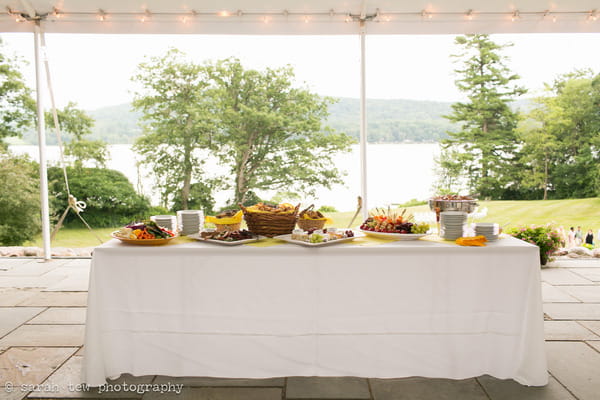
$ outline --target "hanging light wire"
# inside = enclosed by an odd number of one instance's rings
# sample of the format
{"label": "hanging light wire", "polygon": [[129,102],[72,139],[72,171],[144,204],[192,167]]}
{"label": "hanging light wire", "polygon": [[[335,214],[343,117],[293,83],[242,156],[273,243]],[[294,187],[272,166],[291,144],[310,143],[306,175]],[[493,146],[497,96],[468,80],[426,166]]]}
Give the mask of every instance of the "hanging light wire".
{"label": "hanging light wire", "polygon": [[[499,12],[485,11],[477,12],[471,9],[461,12],[438,12],[423,10],[416,12],[377,11],[373,14],[353,14],[349,12],[340,12],[332,9],[312,12],[284,10],[280,11],[263,11],[239,10],[232,12],[228,10],[202,11],[194,11],[186,13],[182,19],[182,12],[152,12],[147,9],[142,12],[110,12],[101,9],[94,12],[78,12],[65,10],[54,7],[49,14],[40,15],[38,19],[43,19],[50,16],[56,20],[71,19],[78,19],[88,17],[104,22],[109,15],[119,19],[136,18],[141,22],[148,22],[154,18],[171,18],[182,21],[191,21],[191,16],[207,18],[220,18],[233,16],[250,18],[257,18],[265,22],[278,22],[278,17],[282,17],[284,21],[289,17],[296,17],[305,22],[311,22],[326,18],[330,20],[339,17],[339,22],[375,21],[379,22],[404,21],[408,18],[415,16],[424,20],[436,19],[441,16],[446,21],[450,18],[465,18],[472,21],[476,15],[482,19],[486,17],[502,19],[508,17],[514,22],[525,18],[537,16],[543,20],[556,22],[558,16],[579,16],[588,21],[597,21],[599,16],[597,10],[567,11],[556,11],[550,12],[549,10],[524,12],[517,10],[506,12]],[[32,20],[32,18],[22,12],[6,7],[7,12],[2,13],[18,21]]]}

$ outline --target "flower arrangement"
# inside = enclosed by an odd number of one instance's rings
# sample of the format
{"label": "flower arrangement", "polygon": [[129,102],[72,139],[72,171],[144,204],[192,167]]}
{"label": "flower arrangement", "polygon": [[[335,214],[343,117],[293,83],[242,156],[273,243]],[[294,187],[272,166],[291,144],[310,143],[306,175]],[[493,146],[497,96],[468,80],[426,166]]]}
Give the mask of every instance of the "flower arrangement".
{"label": "flower arrangement", "polygon": [[541,226],[533,225],[520,227],[512,229],[508,233],[512,236],[535,245],[539,247],[541,265],[544,265],[553,258],[551,257],[555,251],[559,249],[561,245],[561,239],[558,230],[551,224]]}

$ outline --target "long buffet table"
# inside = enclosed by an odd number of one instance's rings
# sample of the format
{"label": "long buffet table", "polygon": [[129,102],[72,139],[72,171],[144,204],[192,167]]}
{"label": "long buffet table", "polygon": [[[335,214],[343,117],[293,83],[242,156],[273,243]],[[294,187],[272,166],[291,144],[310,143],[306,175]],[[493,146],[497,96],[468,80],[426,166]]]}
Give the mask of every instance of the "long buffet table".
{"label": "long buffet table", "polygon": [[511,378],[522,384],[538,386],[547,384],[538,248],[510,237],[479,248],[420,240],[375,245],[341,244],[311,249],[286,243],[262,248],[249,245],[226,247],[208,243],[187,242],[155,247],[126,245],[114,240],[95,249],[92,262],[85,341],[84,381],[96,387],[121,374],[261,378],[287,376],[351,376],[383,378],[417,376],[461,379],[488,374],[500,378]]}

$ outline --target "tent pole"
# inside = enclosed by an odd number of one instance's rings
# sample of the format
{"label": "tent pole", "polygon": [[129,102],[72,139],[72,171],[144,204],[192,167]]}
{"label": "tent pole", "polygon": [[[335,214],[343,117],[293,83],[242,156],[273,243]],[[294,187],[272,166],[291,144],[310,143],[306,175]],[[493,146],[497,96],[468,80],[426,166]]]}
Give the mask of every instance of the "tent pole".
{"label": "tent pole", "polygon": [[361,52],[360,59],[360,154],[361,176],[361,186],[362,208],[363,220],[368,217],[367,184],[367,135],[366,112],[366,84],[365,47],[366,25],[365,20],[360,20],[360,48]]}
{"label": "tent pole", "polygon": [[43,248],[44,260],[51,260],[50,229],[49,210],[48,187],[46,152],[46,144],[45,123],[42,94],[42,61],[40,43],[41,29],[38,20],[34,26],[35,56],[36,84],[37,116],[38,145],[39,153],[40,192],[42,230]]}

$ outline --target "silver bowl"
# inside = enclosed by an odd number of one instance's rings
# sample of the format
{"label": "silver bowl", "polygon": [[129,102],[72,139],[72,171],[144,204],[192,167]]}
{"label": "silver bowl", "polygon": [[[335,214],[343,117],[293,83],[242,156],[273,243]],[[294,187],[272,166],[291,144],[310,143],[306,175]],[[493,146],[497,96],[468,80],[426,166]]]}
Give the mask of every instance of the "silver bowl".
{"label": "silver bowl", "polygon": [[429,205],[430,209],[438,214],[444,211],[460,211],[468,213],[472,213],[477,208],[478,204],[476,200],[445,200],[429,199]]}

